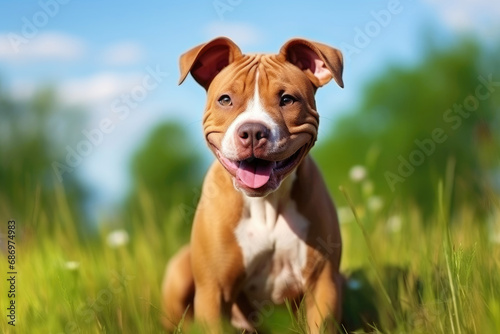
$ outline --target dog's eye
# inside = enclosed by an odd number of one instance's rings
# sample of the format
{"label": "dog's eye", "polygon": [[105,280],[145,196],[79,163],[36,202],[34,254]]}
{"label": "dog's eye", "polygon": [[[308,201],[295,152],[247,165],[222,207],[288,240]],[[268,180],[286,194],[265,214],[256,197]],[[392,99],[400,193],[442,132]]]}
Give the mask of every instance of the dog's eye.
{"label": "dog's eye", "polygon": [[290,95],[286,94],[282,96],[281,97],[280,102],[280,106],[288,106],[292,104],[297,101],[297,99]]}
{"label": "dog's eye", "polygon": [[222,95],[218,100],[219,104],[223,106],[231,106],[232,104],[231,97],[230,99],[229,95],[224,94],[226,95]]}

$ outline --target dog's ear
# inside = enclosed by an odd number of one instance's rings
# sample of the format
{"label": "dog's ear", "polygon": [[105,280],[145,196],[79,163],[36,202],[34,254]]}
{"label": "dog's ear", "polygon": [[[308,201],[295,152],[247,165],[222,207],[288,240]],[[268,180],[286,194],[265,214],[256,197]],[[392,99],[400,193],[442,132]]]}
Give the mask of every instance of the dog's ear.
{"label": "dog's ear", "polygon": [[340,51],[324,44],[303,39],[292,39],[285,43],[280,50],[280,55],[282,55],[290,62],[301,69],[306,75],[315,87],[320,87],[326,84],[333,78],[341,88],[345,87],[342,80],[343,64],[343,57]]}
{"label": "dog's ear", "polygon": [[219,37],[207,43],[197,46],[181,55],[180,60],[180,77],[179,84],[183,83],[189,72],[197,82],[207,90],[214,77],[224,68],[242,55],[241,51],[237,45],[229,39],[224,37]]}

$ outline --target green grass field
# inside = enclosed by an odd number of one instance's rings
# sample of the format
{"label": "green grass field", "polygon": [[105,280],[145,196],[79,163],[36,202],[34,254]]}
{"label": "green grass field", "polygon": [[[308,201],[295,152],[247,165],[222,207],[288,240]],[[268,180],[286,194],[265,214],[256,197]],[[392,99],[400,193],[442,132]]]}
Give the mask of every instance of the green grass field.
{"label": "green grass field", "polygon": [[[342,269],[349,278],[344,310],[346,327],[359,333],[500,333],[500,213],[498,198],[492,198],[492,211],[480,218],[474,216],[474,210],[465,204],[449,209],[449,189],[436,184],[436,192],[441,200],[436,205],[435,214],[425,218],[415,205],[405,205],[396,202],[373,207],[354,184],[345,187],[346,198],[336,201],[348,204],[340,209],[344,245]],[[0,204],[5,220],[2,225],[1,280],[1,311],[0,332],[8,333],[163,333],[160,323],[160,284],[167,259],[186,241],[186,222],[178,208],[166,209],[157,206],[145,191],[141,196],[141,210],[132,217],[133,225],[126,235],[111,231],[119,226],[113,217],[101,217],[102,226],[97,236],[82,236],[73,222],[74,218],[61,188],[54,189],[54,207],[42,207],[36,194],[27,194],[26,201],[32,202],[33,211],[22,217],[6,217],[9,209]],[[8,324],[8,256],[6,252],[8,219],[16,219],[16,314],[15,327]],[[301,321],[293,321],[284,307],[259,315],[273,333],[302,333]]]}

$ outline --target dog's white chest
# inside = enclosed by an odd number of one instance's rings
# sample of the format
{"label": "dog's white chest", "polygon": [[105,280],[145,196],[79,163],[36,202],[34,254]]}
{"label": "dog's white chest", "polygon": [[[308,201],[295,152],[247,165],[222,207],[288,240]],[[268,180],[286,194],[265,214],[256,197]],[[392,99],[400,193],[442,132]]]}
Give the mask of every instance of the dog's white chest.
{"label": "dog's white chest", "polygon": [[243,289],[252,301],[270,300],[276,303],[282,303],[285,298],[293,298],[301,293],[305,282],[302,274],[307,258],[307,246],[305,242],[307,235],[309,223],[298,211],[294,202],[289,199],[284,208],[278,210],[279,204],[260,198],[248,198],[246,202],[246,210],[235,231],[236,238],[243,254],[243,259],[247,276]]}

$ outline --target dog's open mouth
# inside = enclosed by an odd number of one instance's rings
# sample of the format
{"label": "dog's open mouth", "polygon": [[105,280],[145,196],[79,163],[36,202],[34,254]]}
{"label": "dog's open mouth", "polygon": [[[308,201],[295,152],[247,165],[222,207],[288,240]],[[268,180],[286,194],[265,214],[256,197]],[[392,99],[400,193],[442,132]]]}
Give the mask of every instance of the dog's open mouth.
{"label": "dog's open mouth", "polygon": [[252,189],[258,189],[263,187],[272,180],[279,185],[284,176],[285,176],[297,165],[301,158],[305,147],[302,147],[289,157],[283,160],[277,161],[272,161],[251,157],[244,160],[236,161],[225,158],[217,149],[217,156],[224,167],[235,177],[237,182],[245,187]]}

